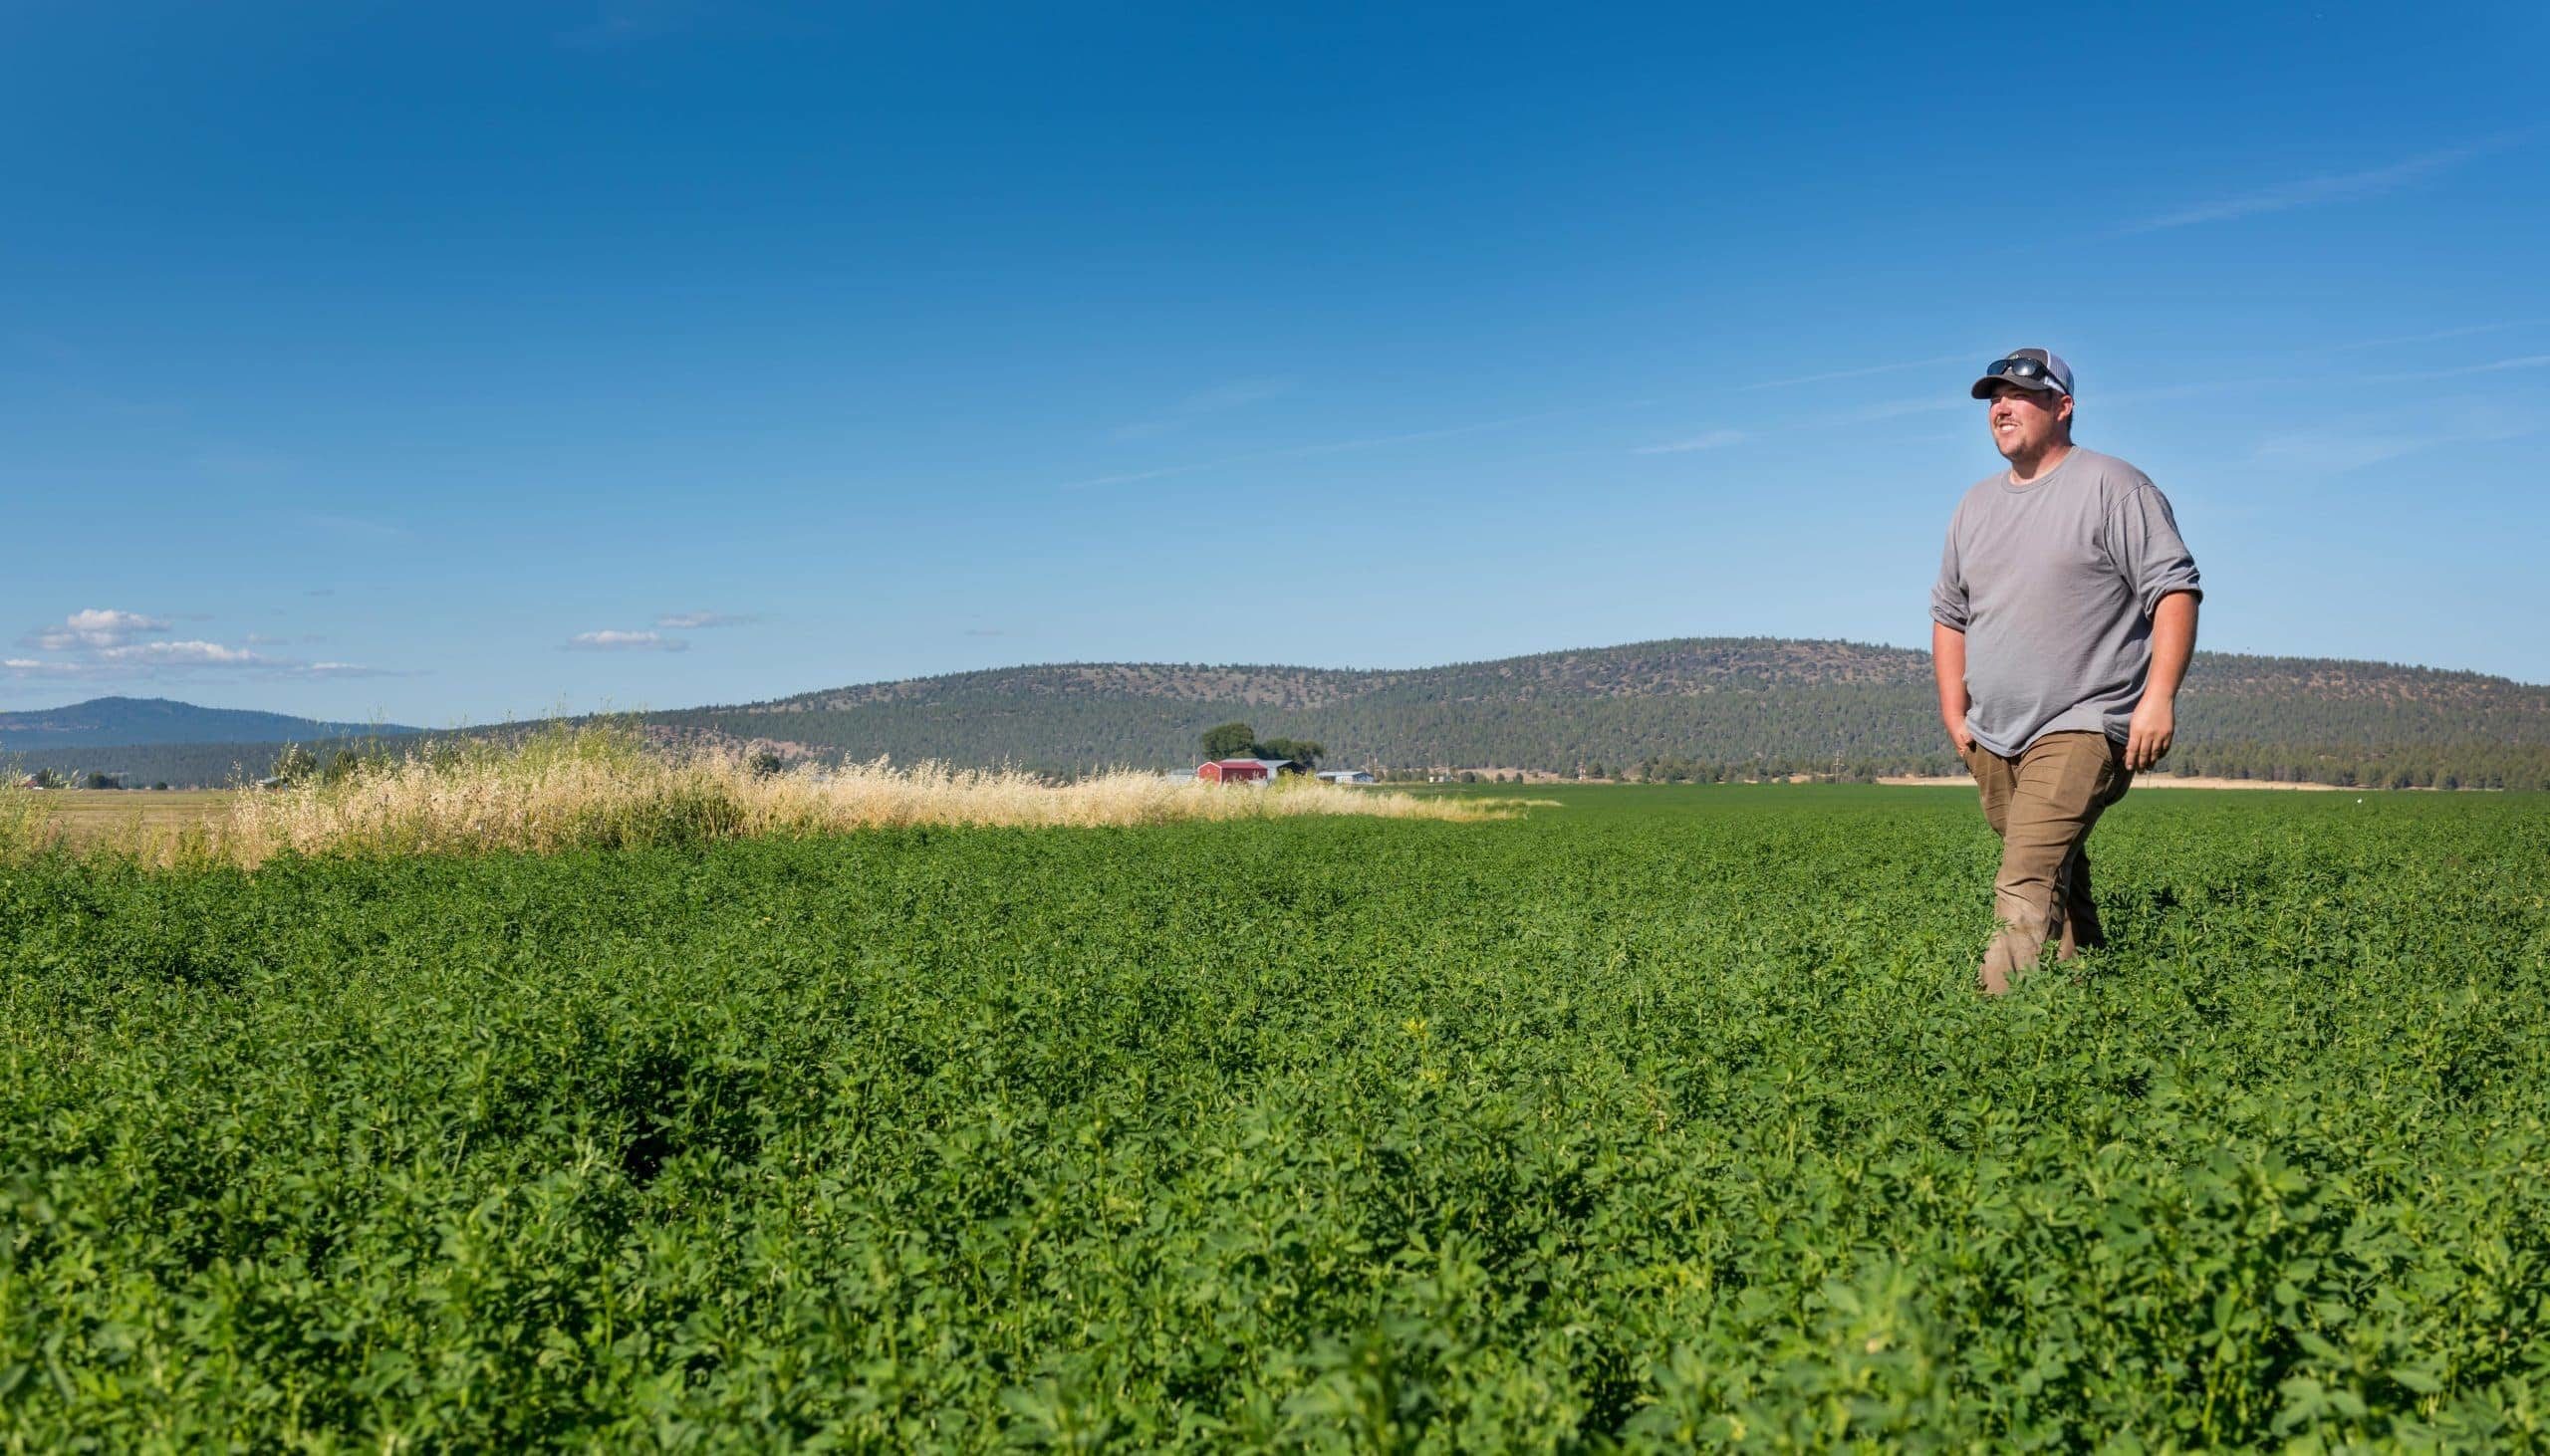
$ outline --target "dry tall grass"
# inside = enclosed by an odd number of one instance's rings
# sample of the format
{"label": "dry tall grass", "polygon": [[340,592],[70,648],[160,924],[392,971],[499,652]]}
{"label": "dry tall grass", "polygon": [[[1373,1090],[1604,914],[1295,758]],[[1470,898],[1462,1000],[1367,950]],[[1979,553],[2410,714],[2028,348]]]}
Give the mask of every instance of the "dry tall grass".
{"label": "dry tall grass", "polygon": [[163,845],[153,858],[203,858],[251,866],[282,852],[365,855],[558,849],[691,844],[759,835],[810,835],[893,826],[1117,826],[1321,815],[1475,821],[1513,812],[1507,807],[1293,780],[1268,789],[1231,788],[1125,770],[1060,784],[1024,772],[959,770],[932,763],[897,768],[883,761],[844,768],[762,773],[741,753],[705,748],[670,752],[649,747],[628,726],[606,724],[551,728],[509,741],[443,740],[327,781],[235,796],[226,814],[187,845]]}
{"label": "dry tall grass", "polygon": [[0,850],[13,852],[46,847],[58,837],[41,794],[47,792],[12,786],[0,788]]}

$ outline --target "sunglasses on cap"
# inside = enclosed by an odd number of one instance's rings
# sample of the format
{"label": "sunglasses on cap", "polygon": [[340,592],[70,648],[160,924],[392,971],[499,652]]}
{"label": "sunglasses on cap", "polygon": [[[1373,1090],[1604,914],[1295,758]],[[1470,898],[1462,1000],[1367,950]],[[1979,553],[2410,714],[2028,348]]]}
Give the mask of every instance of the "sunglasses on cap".
{"label": "sunglasses on cap", "polygon": [[1985,371],[1986,377],[2004,377],[2023,380],[2042,380],[2061,388],[2061,381],[2052,374],[2050,367],[2045,362],[2031,358],[2015,357],[2002,359],[1989,365]]}

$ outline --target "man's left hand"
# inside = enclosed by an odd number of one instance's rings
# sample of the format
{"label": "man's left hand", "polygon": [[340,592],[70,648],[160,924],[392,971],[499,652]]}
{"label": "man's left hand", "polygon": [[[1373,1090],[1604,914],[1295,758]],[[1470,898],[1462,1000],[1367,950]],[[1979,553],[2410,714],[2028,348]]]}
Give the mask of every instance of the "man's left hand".
{"label": "man's left hand", "polygon": [[2139,772],[2153,767],[2168,753],[2173,742],[2174,722],[2174,703],[2168,699],[2145,696],[2131,716],[2124,760],[2127,769]]}

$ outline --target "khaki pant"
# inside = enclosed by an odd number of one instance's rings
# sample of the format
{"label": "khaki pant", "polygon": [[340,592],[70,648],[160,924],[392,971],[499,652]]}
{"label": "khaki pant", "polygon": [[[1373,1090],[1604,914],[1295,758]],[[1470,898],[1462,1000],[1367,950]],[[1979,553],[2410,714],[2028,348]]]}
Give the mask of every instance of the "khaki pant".
{"label": "khaki pant", "polygon": [[1994,891],[1999,928],[1978,972],[1982,989],[1995,995],[2008,989],[2011,979],[2036,965],[2050,944],[2063,960],[2105,943],[2092,897],[2087,839],[2101,814],[2127,794],[2133,775],[2122,763],[2123,746],[2094,731],[2047,734],[2014,758],[2005,758],[1977,743],[1962,755],[1979,788],[1984,815],[2005,848]]}

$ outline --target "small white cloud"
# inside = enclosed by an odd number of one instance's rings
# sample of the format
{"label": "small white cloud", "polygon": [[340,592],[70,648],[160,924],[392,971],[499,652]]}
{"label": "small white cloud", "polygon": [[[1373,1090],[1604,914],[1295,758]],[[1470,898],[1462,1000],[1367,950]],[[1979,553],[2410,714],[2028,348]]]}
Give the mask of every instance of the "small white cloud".
{"label": "small white cloud", "polygon": [[663,613],[654,622],[655,627],[681,630],[732,627],[756,623],[760,618],[757,614],[710,611]]}
{"label": "small white cloud", "polygon": [[156,665],[223,666],[265,666],[280,665],[252,650],[199,639],[186,639],[156,642],[135,643],[99,649],[96,654],[100,660],[111,663],[134,663]]}
{"label": "small white cloud", "polygon": [[322,660],[298,669],[298,675],[320,678],[402,676],[410,674],[391,669],[379,668],[355,663]]}
{"label": "small white cloud", "polygon": [[164,619],[125,610],[93,608],[73,612],[62,622],[35,629],[20,640],[25,644],[49,651],[110,648],[124,644],[133,636],[169,630],[170,623]]}
{"label": "small white cloud", "polygon": [[577,633],[564,647],[568,650],[610,651],[618,650],[684,651],[690,643],[683,639],[665,636],[655,631],[632,631],[604,629]]}
{"label": "small white cloud", "polygon": [[1739,443],[1748,437],[1743,431],[1729,428],[1718,428],[1679,440],[1639,447],[1632,452],[1643,455],[1668,454],[1717,449]]}
{"label": "small white cloud", "polygon": [[398,675],[394,670],[337,661],[310,663],[258,650],[283,643],[284,637],[252,633],[241,646],[199,638],[136,641],[135,637],[170,630],[169,620],[124,610],[93,608],[72,613],[60,623],[29,633],[27,644],[64,656],[0,658],[0,671],[13,678],[182,679],[204,671],[281,678]]}

